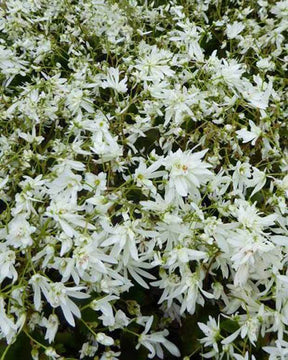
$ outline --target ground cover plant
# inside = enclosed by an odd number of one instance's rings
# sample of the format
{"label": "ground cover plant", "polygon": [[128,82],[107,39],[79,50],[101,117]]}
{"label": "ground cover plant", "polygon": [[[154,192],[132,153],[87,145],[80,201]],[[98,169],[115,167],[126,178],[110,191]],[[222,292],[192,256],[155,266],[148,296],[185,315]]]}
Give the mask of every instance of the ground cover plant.
{"label": "ground cover plant", "polygon": [[288,209],[288,128],[287,123],[288,1],[257,0],[120,0],[4,0],[0,4],[0,359],[75,359],[125,360],[142,359],[288,359]]}

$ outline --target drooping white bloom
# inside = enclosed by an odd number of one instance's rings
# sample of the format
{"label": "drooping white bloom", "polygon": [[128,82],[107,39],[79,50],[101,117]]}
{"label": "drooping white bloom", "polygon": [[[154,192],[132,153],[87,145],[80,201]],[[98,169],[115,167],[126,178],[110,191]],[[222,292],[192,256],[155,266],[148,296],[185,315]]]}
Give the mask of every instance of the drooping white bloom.
{"label": "drooping white bloom", "polygon": [[4,248],[0,247],[0,265],[1,263],[0,270],[0,283],[2,283],[5,278],[9,278],[12,279],[13,284],[17,279],[18,278],[18,274],[14,266],[16,258],[15,253],[14,251]]}
{"label": "drooping white bloom", "polygon": [[195,313],[197,303],[203,306],[204,304],[204,300],[203,295],[209,299],[213,298],[213,295],[203,289],[203,280],[204,276],[203,272],[199,271],[192,273],[188,267],[183,274],[183,279],[179,288],[179,293],[181,293],[183,297],[181,303],[180,313],[187,311],[191,314]]}
{"label": "drooping white bloom", "polygon": [[275,63],[272,62],[270,57],[266,57],[268,58],[265,58],[258,60],[256,64],[258,68],[262,69],[266,71],[270,70],[270,71],[275,69]]}
{"label": "drooping white bloom", "polygon": [[215,63],[213,65],[213,70],[214,74],[212,78],[214,83],[217,84],[220,82],[222,82],[226,83],[229,87],[234,88],[241,90],[243,86],[243,82],[242,75],[244,74],[245,70],[244,66],[236,61],[235,59],[230,60],[222,59],[220,60],[216,58],[214,59]]}
{"label": "drooping white bloom", "polygon": [[89,342],[87,342],[83,344],[81,350],[79,351],[80,353],[80,359],[81,359],[87,356],[91,357],[94,356],[98,348],[98,344],[96,342],[95,344],[97,345],[90,345]]}
{"label": "drooping white bloom", "polygon": [[288,175],[287,175],[281,180],[277,180],[276,182],[280,189],[282,189],[285,193],[285,194],[288,199]]}
{"label": "drooping white bloom", "polygon": [[71,326],[75,326],[75,322],[73,316],[74,315],[79,318],[81,317],[80,310],[70,298],[71,297],[79,299],[84,299],[89,298],[89,294],[81,292],[81,290],[85,290],[85,287],[81,286],[75,287],[66,287],[63,283],[59,282],[55,283],[51,283],[48,279],[38,274],[34,274],[29,282],[32,285],[34,293],[34,305],[36,310],[39,310],[41,306],[41,292],[43,293],[46,299],[50,305],[54,308],[60,307],[67,321]]}
{"label": "drooping white bloom", "polygon": [[19,132],[19,136],[25,140],[29,143],[33,143],[34,142],[39,145],[44,139],[44,137],[42,136],[36,136],[36,132],[35,125],[32,129],[31,134],[29,133]]}
{"label": "drooping white bloom", "polygon": [[246,182],[246,186],[249,188],[254,188],[250,196],[251,197],[256,193],[261,190],[264,186],[266,182],[267,178],[265,172],[263,172],[254,167],[253,168],[252,179],[247,180]]}
{"label": "drooping white bloom", "polygon": [[33,289],[33,299],[35,310],[38,311],[41,309],[41,293],[42,291],[46,298],[48,297],[48,290],[49,286],[47,278],[39,274],[34,274],[29,281]]}
{"label": "drooping white bloom", "polygon": [[287,0],[282,0],[284,1],[277,1],[277,2],[271,9],[271,13],[276,15],[279,18],[285,18],[288,14],[288,7]]}
{"label": "drooping white bloom", "polygon": [[97,300],[93,300],[90,305],[91,308],[96,311],[99,311],[103,314],[98,318],[103,321],[103,325],[105,326],[109,326],[114,325],[115,321],[115,318],[113,310],[112,305],[111,303],[119,298],[118,296],[112,295],[107,295],[109,296],[105,296],[102,298]]}
{"label": "drooping white bloom", "polygon": [[165,249],[170,252],[176,244],[183,242],[181,241],[187,236],[189,236],[189,230],[186,224],[184,224],[181,218],[175,214],[170,214],[169,212],[165,212],[163,217],[163,221],[157,223],[156,230],[157,230],[156,239],[161,249],[165,245]]}
{"label": "drooping white bloom", "polygon": [[104,274],[108,273],[109,264],[114,264],[118,261],[111,255],[107,255],[103,250],[98,244],[97,238],[94,237],[93,241],[87,241],[87,244],[85,243],[79,246],[75,247],[73,254],[74,265],[73,269],[76,270],[79,276],[87,280],[90,278],[92,280],[96,275]]}
{"label": "drooping white bloom", "polygon": [[44,326],[46,329],[45,339],[47,339],[49,343],[53,342],[54,339],[58,329],[59,323],[59,321],[57,315],[53,314],[51,314],[48,318],[48,319],[44,317],[41,322],[41,326]]}
{"label": "drooping white bloom", "polygon": [[[75,327],[75,322],[73,316],[74,315],[79,318],[81,317],[81,313],[79,309],[75,304],[70,298],[71,297],[81,299],[89,298],[89,294],[81,292],[81,290],[85,290],[85,287],[81,286],[75,287],[66,287],[62,282],[55,283],[49,284],[48,293],[47,291],[47,300],[52,307],[55,308],[60,306],[67,321],[71,326]],[[44,295],[46,296],[45,292]]]}
{"label": "drooping white bloom", "polygon": [[148,359],[152,359],[156,354],[160,359],[164,359],[164,355],[163,350],[161,346],[163,346],[173,355],[180,358],[180,353],[177,347],[172,343],[165,338],[169,334],[168,330],[165,330],[148,334],[149,331],[152,325],[153,320],[153,316],[151,316],[146,323],[144,331],[141,334],[138,339],[138,343],[135,349],[138,349],[141,345],[147,348],[149,351]]}
{"label": "drooping white bloom", "polygon": [[203,29],[192,22],[191,23],[189,19],[185,19],[185,21],[179,21],[177,25],[182,29],[180,30],[172,30],[170,40],[174,42],[177,47],[181,47],[182,44],[185,44],[186,50],[191,58],[199,61],[203,61],[204,57],[203,50],[199,44],[201,35]]}
{"label": "drooping white bloom", "polygon": [[0,334],[1,336],[6,338],[8,344],[12,343],[14,339],[17,332],[17,326],[11,317],[8,317],[5,310],[5,302],[2,296],[0,298]]}
{"label": "drooping white bloom", "polygon": [[48,191],[52,196],[56,196],[57,194],[62,193],[63,198],[65,194],[66,197],[73,196],[75,196],[75,192],[76,193],[82,189],[81,182],[82,179],[81,176],[74,174],[68,166],[65,166],[62,172],[58,169],[57,173],[57,177],[50,182],[46,183],[46,187],[47,186],[49,190]]}
{"label": "drooping white bloom", "polygon": [[114,342],[113,338],[110,337],[105,334],[106,333],[99,332],[95,338],[97,342],[103,345],[107,346],[111,346],[115,343]]}
{"label": "drooping white bloom", "polygon": [[118,144],[117,140],[117,136],[113,137],[109,132],[103,136],[104,135],[98,132],[99,133],[94,133],[92,139],[92,144],[91,148],[92,152],[98,155],[99,156],[99,160],[95,160],[95,162],[100,162],[98,163],[107,162],[117,158],[122,155],[122,149],[121,145]]}
{"label": "drooping white bloom", "polygon": [[230,254],[233,267],[236,271],[234,278],[234,282],[235,286],[244,286],[248,280],[249,276],[253,275],[253,278],[260,278],[264,276],[264,271],[273,264],[275,267],[280,266],[278,258],[279,257],[279,253],[273,244],[263,236],[247,231],[240,229],[229,236],[232,236],[228,241],[233,249],[231,254]]}
{"label": "drooping white bloom", "polygon": [[55,349],[51,347],[47,347],[45,350],[45,355],[47,355],[50,359],[55,360],[57,360],[59,357],[60,359],[60,357],[59,353],[58,355]]}

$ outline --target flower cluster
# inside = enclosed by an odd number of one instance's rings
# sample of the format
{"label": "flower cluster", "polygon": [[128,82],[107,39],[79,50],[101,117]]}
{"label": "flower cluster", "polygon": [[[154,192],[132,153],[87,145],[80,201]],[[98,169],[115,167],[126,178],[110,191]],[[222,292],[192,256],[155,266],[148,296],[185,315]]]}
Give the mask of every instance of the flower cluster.
{"label": "flower cluster", "polygon": [[288,0],[227,1],[133,0],[6,0],[0,4],[0,79],[1,83],[0,126],[0,340],[1,360],[13,355],[19,346],[34,359],[172,359],[181,358],[246,359],[288,359],[288,122],[287,80],[288,62]]}

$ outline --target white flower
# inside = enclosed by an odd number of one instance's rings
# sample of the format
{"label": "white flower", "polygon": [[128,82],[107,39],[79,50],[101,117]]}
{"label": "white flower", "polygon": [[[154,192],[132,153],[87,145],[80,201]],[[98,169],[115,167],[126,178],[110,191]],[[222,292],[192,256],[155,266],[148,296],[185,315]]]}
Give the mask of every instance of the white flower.
{"label": "white flower", "polygon": [[237,137],[243,140],[243,143],[246,143],[251,141],[251,144],[254,146],[257,140],[261,134],[262,132],[260,128],[256,126],[254,122],[251,120],[249,120],[249,124],[251,129],[249,132],[246,127],[240,130],[236,131],[237,135]]}
{"label": "white flower", "polygon": [[213,346],[214,351],[217,353],[219,352],[218,346],[217,342],[221,339],[220,333],[220,329],[219,318],[217,324],[216,321],[213,317],[209,316],[209,320],[206,324],[198,322],[198,325],[202,331],[205,335],[205,337],[200,339],[200,343],[204,344],[205,347],[209,346]]}
{"label": "white flower", "polygon": [[66,103],[68,107],[71,111],[73,115],[74,115],[83,108],[84,109],[88,112],[91,113],[95,112],[94,111],[93,106],[93,102],[90,98],[86,96],[85,92],[83,90],[76,87],[71,87],[71,90],[67,95],[66,99]]}
{"label": "white flower", "polygon": [[101,360],[118,360],[118,356],[120,356],[121,352],[107,351],[103,353],[100,359]]}
{"label": "white flower", "polygon": [[73,301],[69,297],[80,299],[84,299],[89,298],[90,295],[80,291],[87,289],[83,286],[75,287],[67,287],[61,282],[56,283],[52,283],[46,278],[38,274],[32,276],[31,280],[28,282],[32,285],[34,292],[34,305],[36,310],[39,310],[41,306],[41,292],[42,292],[50,305],[54,308],[56,308],[60,306],[67,321],[71,326],[75,326],[75,322],[73,316],[74,315],[79,318],[81,317],[80,311]]}
{"label": "white flower", "polygon": [[34,292],[33,298],[35,310],[38,311],[41,309],[41,293],[42,291],[47,299],[48,295],[48,287],[49,289],[48,279],[43,276],[39,274],[34,274],[29,281],[29,284],[31,284]]}
{"label": "white flower", "polygon": [[96,228],[93,225],[87,222],[82,215],[76,214],[77,210],[81,210],[81,207],[77,206],[72,198],[68,197],[64,197],[62,192],[62,196],[58,196],[52,201],[47,209],[45,214],[49,217],[53,218],[61,227],[67,236],[70,237],[76,236],[80,233],[74,228],[78,227],[92,230]]}
{"label": "white flower", "polygon": [[257,341],[259,334],[260,325],[261,325],[258,317],[254,316],[256,317],[251,317],[247,318],[245,322],[243,324],[240,329],[241,329],[240,336],[241,334],[242,339],[246,337],[247,336],[250,342],[255,346],[255,342]]}
{"label": "white flower", "polygon": [[71,197],[75,196],[76,193],[82,189],[81,180],[82,180],[81,176],[74,174],[68,166],[65,166],[63,170],[57,169],[58,176],[50,182],[46,184],[49,190],[48,191],[53,197],[60,193],[62,198],[71,196]]}
{"label": "white flower", "polygon": [[120,329],[125,328],[127,327],[129,323],[129,319],[126,315],[122,310],[117,310],[116,314],[115,315],[115,323],[114,325],[109,327],[109,329],[113,330],[116,329]]}
{"label": "white flower", "polygon": [[[73,316],[74,315],[80,319],[81,315],[79,308],[75,304],[75,303],[71,301],[69,297],[80,299],[84,299],[89,297],[90,295],[79,291],[86,289],[82,286],[76,287],[65,287],[63,283],[59,282],[57,283],[52,283],[49,287],[48,291],[47,296],[47,300],[53,308],[60,306],[67,321],[71,326],[75,327],[75,322]],[[46,296],[45,292],[44,295]]]}
{"label": "white flower", "polygon": [[188,19],[184,19],[186,20],[182,22],[178,21],[177,27],[179,27],[183,30],[172,30],[170,40],[174,42],[176,46],[180,48],[182,44],[185,44],[186,50],[191,58],[202,62],[204,59],[203,49],[201,47],[199,43],[200,37],[203,30],[200,26],[196,26],[192,21],[191,23]]}
{"label": "white flower", "polygon": [[[237,353],[233,354],[233,355],[235,359],[236,360],[256,360],[255,356],[248,353],[247,351],[245,354],[245,356],[239,355],[241,354],[235,354]],[[251,355],[251,357],[249,356]]]}
{"label": "white flower", "polygon": [[35,227],[30,225],[26,218],[25,214],[21,214],[23,213],[17,215],[12,219],[8,225],[8,232],[7,239],[8,243],[15,247],[16,248],[25,248],[32,245],[33,243],[33,239],[31,238],[31,234],[32,234],[36,231]]}
{"label": "white flower", "polygon": [[203,99],[199,94],[199,90],[191,86],[189,89],[184,86],[182,87],[178,84],[172,89],[167,87],[169,84],[163,81],[163,82],[155,84],[149,88],[152,96],[157,99],[160,99],[163,103],[165,107],[165,119],[164,126],[166,126],[172,121],[177,126],[181,125],[183,121],[185,115],[189,115],[195,121],[193,112],[191,109],[192,105],[197,104]]}
{"label": "white flower", "polygon": [[103,345],[107,346],[111,346],[115,343],[114,342],[113,338],[112,338],[101,332],[97,333],[97,334],[95,338],[97,342]]}
{"label": "white flower", "polygon": [[81,359],[87,356],[89,357],[93,357],[95,354],[98,348],[98,344],[96,343],[95,342],[96,346],[95,345],[91,345],[87,342],[83,344],[81,349],[80,352],[80,359]]}
{"label": "white flower", "polygon": [[254,188],[250,196],[251,197],[256,193],[261,190],[264,186],[266,182],[266,173],[259,170],[255,167],[253,167],[252,179],[250,181],[250,179],[246,181],[246,186],[250,188],[250,187]]}
{"label": "white flower", "polygon": [[91,148],[92,151],[99,156],[99,160],[95,160],[96,163],[100,163],[110,161],[113,159],[117,159],[118,157],[122,155],[122,147],[118,144],[116,135],[114,138],[110,133],[107,133],[104,138],[103,134],[98,133],[94,133],[92,138],[92,142],[93,146]]}
{"label": "white flower", "polygon": [[[171,54],[169,51],[162,49],[158,49],[155,45],[150,48],[148,46],[145,50],[144,54],[137,59],[135,67],[139,72],[137,72],[137,76],[139,79],[146,80],[154,81],[156,82],[163,79],[166,76],[173,76],[174,72],[170,67],[169,63],[171,60]],[[143,46],[143,43],[139,44]]]}
{"label": "white flower", "polygon": [[283,340],[276,340],[276,341],[274,346],[265,346],[264,345],[263,350],[269,354],[269,360],[277,360],[282,359],[284,360],[288,358],[288,342]]}
{"label": "white flower", "polygon": [[273,84],[270,80],[268,84],[262,81],[260,77],[254,77],[254,81],[255,81],[257,85],[255,86],[248,86],[246,90],[243,91],[243,95],[245,98],[253,107],[258,108],[264,110],[268,107],[269,103],[270,97],[273,91]]}
{"label": "white flower", "polygon": [[55,360],[61,357],[60,356],[60,355],[56,353],[55,349],[54,349],[51,347],[47,347],[45,350],[45,355],[47,355],[50,359]]}
{"label": "white flower", "polygon": [[0,176],[0,190],[4,191],[3,190],[5,189],[6,185],[7,184],[9,180],[9,176],[8,175],[4,178],[1,178]]}
{"label": "white flower", "polygon": [[146,324],[144,332],[140,335],[138,339],[138,343],[135,349],[139,349],[140,345],[142,345],[148,349],[150,353],[149,352],[148,358],[151,359],[157,355],[160,359],[164,359],[164,354],[161,345],[165,347],[171,354],[177,357],[180,357],[180,353],[177,347],[172,343],[165,338],[169,334],[168,330],[165,330],[148,334],[149,331],[152,325],[153,320],[153,316],[150,316]]}
{"label": "white flower", "polygon": [[243,65],[238,63],[235,59],[229,60],[224,59],[220,60],[216,59],[214,67],[213,70],[214,74],[212,78],[213,79],[213,83],[217,84],[224,81],[229,87],[234,88],[241,90],[242,90],[243,84],[242,76],[245,71],[245,69]]}
{"label": "white flower", "polygon": [[279,215],[275,214],[271,214],[263,217],[259,215],[262,213],[256,208],[256,204],[250,205],[247,201],[238,199],[235,203],[235,208],[231,209],[232,214],[236,217],[240,224],[245,228],[249,229],[254,232],[259,233],[263,232],[263,229],[274,225],[275,221]]}
{"label": "white flower", "polygon": [[0,267],[0,284],[6,278],[11,278],[13,283],[17,280],[18,276],[18,274],[14,266],[16,258],[15,253],[14,251],[6,249],[1,247],[0,250],[0,262],[1,266]]}
{"label": "white flower", "polygon": [[208,150],[205,150],[194,153],[191,151],[182,152],[179,148],[175,153],[171,152],[164,160],[164,164],[169,173],[168,183],[165,190],[167,199],[171,200],[177,195],[183,196],[192,195],[199,195],[199,187],[207,182],[212,175],[212,173],[207,169],[212,166],[201,160]]}
{"label": "white flower", "polygon": [[276,15],[279,18],[286,18],[288,14],[288,5],[286,0],[282,0],[284,1],[277,1],[277,2],[271,9],[271,13]]}
{"label": "white flower", "polygon": [[17,332],[17,326],[12,319],[12,318],[7,316],[5,309],[5,303],[3,298],[1,295],[0,300],[0,334],[6,338],[8,344],[12,343],[14,340],[15,336]]}
{"label": "white flower", "polygon": [[180,315],[186,311],[187,311],[191,314],[195,313],[197,303],[203,306],[204,304],[204,299],[202,294],[209,299],[213,299],[213,295],[203,289],[203,285],[204,272],[199,271],[192,273],[188,267],[182,275],[183,279],[179,287],[178,292],[180,294],[182,294],[183,298],[181,302]]}
{"label": "white flower", "polygon": [[251,272],[253,274],[253,278],[262,278],[264,271],[272,265],[276,266],[280,266],[278,259],[279,253],[273,244],[269,240],[262,236],[250,232],[246,230],[238,229],[238,231],[230,235],[228,242],[233,248],[232,254],[230,254],[233,267],[236,271],[234,278],[234,285],[243,287],[246,283]]}
{"label": "white flower", "polygon": [[227,24],[226,32],[228,39],[233,39],[235,38],[244,30],[245,26],[244,24],[237,21],[236,21],[231,24]]}
{"label": "white flower", "polygon": [[154,194],[156,194],[156,189],[153,183],[150,179],[153,179],[164,176],[167,173],[164,171],[156,171],[162,164],[162,159],[160,159],[156,161],[151,165],[147,168],[147,166],[143,161],[141,157],[140,163],[133,176],[135,182],[136,182],[137,186],[145,188],[149,190]]}
{"label": "white flower", "polygon": [[108,246],[113,245],[111,253],[112,257],[118,258],[120,253],[123,251],[123,261],[124,265],[127,265],[130,258],[131,258],[137,261],[138,259],[138,250],[137,245],[138,240],[139,242],[135,227],[136,229],[137,222],[132,222],[129,220],[122,225],[118,225],[113,229],[110,230],[111,234],[109,237],[100,244],[104,247]]}
{"label": "white flower", "polygon": [[27,61],[25,61],[17,57],[11,49],[5,49],[5,47],[1,45],[0,46],[0,67],[1,71],[9,81],[6,84],[7,87],[16,74],[21,74],[23,76],[25,76]]}
{"label": "white flower", "polygon": [[97,175],[90,173],[86,173],[85,176],[85,180],[84,189],[91,191],[93,190],[93,193],[95,190],[95,195],[97,196],[104,192],[107,188],[106,186],[107,178],[107,174],[102,172]]}
{"label": "white flower", "polygon": [[103,325],[106,326],[110,326],[114,325],[115,321],[115,317],[113,311],[112,304],[109,303],[120,298],[114,295],[109,295],[97,300],[93,300],[90,305],[91,308],[96,311],[99,311],[103,314],[98,318],[103,321]]}
{"label": "white flower", "polygon": [[183,248],[179,246],[179,248],[175,248],[171,251],[168,252],[167,257],[167,261],[165,265],[165,267],[169,268],[172,271],[174,271],[176,267],[180,267],[187,263],[191,261],[197,261],[201,260],[206,259],[208,258],[206,253],[203,251],[196,250],[183,247]]}
{"label": "white flower", "polygon": [[250,164],[246,162],[242,163],[238,161],[233,169],[234,171],[232,177],[233,183],[233,187],[234,191],[239,189],[239,193],[242,194],[244,193],[244,188],[245,190],[249,181],[249,178],[251,178],[251,166]]}
{"label": "white flower", "polygon": [[127,92],[127,88],[126,81],[127,83],[127,78],[126,76],[120,81],[119,77],[120,73],[119,69],[117,68],[108,68],[107,70],[107,74],[106,78],[102,83],[102,87],[105,88],[112,88],[118,92],[120,93],[124,93]]}
{"label": "white flower", "polygon": [[268,58],[265,58],[258,60],[256,64],[258,68],[263,69],[261,70],[271,71],[275,69],[275,63],[272,62],[270,58],[271,57],[266,57]]}
{"label": "white flower", "polygon": [[285,175],[283,179],[282,180],[278,180],[277,178],[276,182],[279,188],[283,190],[284,191],[287,198],[288,198],[288,175]]}
{"label": "white flower", "polygon": [[36,136],[36,130],[35,125],[32,129],[31,134],[22,132],[19,132],[19,136],[29,143],[33,143],[34,141],[38,146],[44,139],[44,137],[40,136]]}
{"label": "white flower", "polygon": [[54,339],[58,329],[59,323],[58,317],[54,314],[51,314],[48,319],[44,317],[45,318],[42,318],[41,326],[42,326],[46,327],[46,331],[45,338],[46,339],[50,342],[49,343],[53,342]]}

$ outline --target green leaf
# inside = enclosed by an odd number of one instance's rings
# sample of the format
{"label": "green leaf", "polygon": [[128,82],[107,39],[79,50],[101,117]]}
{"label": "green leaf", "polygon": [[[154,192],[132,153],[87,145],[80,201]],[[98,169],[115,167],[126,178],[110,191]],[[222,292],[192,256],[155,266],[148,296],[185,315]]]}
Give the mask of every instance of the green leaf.
{"label": "green leaf", "polygon": [[[11,345],[6,354],[3,360],[14,360],[18,359],[25,360],[31,360],[31,353],[32,347],[31,347],[29,338],[23,333],[21,333],[17,338],[15,342]],[[0,357],[1,357],[8,346],[6,343],[2,343],[0,347]]]}
{"label": "green leaf", "polygon": [[232,333],[239,329],[239,326],[237,322],[229,319],[228,319],[221,322],[220,327],[221,329],[226,331],[230,333]]}

